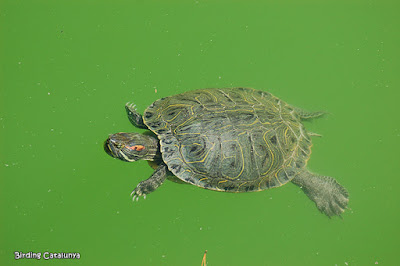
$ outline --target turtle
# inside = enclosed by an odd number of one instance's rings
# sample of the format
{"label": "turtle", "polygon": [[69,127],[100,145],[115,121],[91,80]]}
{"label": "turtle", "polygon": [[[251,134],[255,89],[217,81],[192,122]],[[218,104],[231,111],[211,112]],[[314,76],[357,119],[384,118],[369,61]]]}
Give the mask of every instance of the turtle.
{"label": "turtle", "polygon": [[143,197],[157,189],[168,176],[173,176],[179,180],[209,190],[228,192],[246,192],[259,191],[282,186],[290,182],[300,187],[305,194],[314,202],[319,211],[330,217],[335,215],[340,216],[347,208],[349,197],[347,190],[331,177],[318,175],[307,170],[306,165],[310,157],[312,142],[310,136],[318,135],[307,131],[301,122],[322,116],[325,112],[311,112],[295,107],[264,91],[251,88],[210,88],[189,91],[157,100],[148,107],[142,116],[136,109],[135,104],[128,102],[125,107],[129,120],[135,127],[149,130],[148,133],[124,132],[109,135],[104,144],[105,151],[113,157],[128,162],[147,160],[153,162],[155,170],[149,178],[140,182],[131,194],[133,200]]}

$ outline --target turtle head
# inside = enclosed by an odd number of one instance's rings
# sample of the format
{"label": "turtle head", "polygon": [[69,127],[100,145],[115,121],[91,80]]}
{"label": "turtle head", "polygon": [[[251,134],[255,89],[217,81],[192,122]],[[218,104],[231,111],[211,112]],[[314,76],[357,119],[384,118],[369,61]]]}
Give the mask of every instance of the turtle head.
{"label": "turtle head", "polygon": [[104,148],[107,153],[111,156],[119,159],[123,161],[131,162],[139,160],[155,160],[158,156],[158,140],[154,137],[141,134],[137,133],[128,133],[120,132],[122,133],[111,134],[107,139],[104,144]]}

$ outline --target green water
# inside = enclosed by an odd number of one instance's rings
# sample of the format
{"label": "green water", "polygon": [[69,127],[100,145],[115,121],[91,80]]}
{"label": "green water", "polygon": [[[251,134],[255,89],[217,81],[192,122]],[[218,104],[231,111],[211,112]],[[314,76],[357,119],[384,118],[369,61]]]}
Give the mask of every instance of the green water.
{"label": "green water", "polygon": [[[302,1],[278,2],[267,1],[80,1],[0,1],[0,190],[0,265],[26,265],[43,263],[43,259],[14,260],[14,252],[80,252],[80,260],[47,260],[51,265],[200,265],[205,249],[209,265],[398,265],[400,183],[399,178],[399,81],[399,5],[389,1]],[[309,167],[312,171],[334,177],[350,191],[350,209],[340,218],[330,219],[320,213],[299,188],[291,184],[264,192],[239,194],[220,193],[168,181],[145,200],[133,204],[129,195],[138,182],[149,177],[153,171],[146,162],[126,163],[111,158],[103,150],[102,145],[108,134],[123,131],[141,131],[132,127],[125,114],[124,103],[134,101],[141,112],[156,99],[194,88],[245,86],[268,91],[291,104],[311,110],[326,110],[330,115],[306,124],[309,130],[324,135],[313,140],[314,145]]]}

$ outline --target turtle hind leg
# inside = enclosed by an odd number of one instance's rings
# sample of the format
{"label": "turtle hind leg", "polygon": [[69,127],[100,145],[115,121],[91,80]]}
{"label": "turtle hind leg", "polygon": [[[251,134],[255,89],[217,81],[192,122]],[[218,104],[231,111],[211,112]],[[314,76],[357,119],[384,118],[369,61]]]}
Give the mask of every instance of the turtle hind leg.
{"label": "turtle hind leg", "polygon": [[165,164],[160,164],[158,167],[149,178],[145,180],[140,182],[134,190],[132,191],[131,196],[133,197],[132,200],[137,200],[142,196],[146,199],[146,195],[154,191],[160,186],[162,185],[167,176],[167,168]]}
{"label": "turtle hind leg", "polygon": [[142,115],[137,112],[136,109],[136,105],[132,103],[128,102],[129,103],[126,103],[125,107],[128,117],[128,118],[132,124],[136,127],[145,129],[149,128],[144,124],[143,120]]}
{"label": "turtle hind leg", "polygon": [[295,112],[300,118],[301,119],[305,120],[317,118],[321,117],[327,114],[327,113],[323,111],[319,111],[313,112],[302,109],[301,108],[293,107],[293,108]]}
{"label": "turtle hind leg", "polygon": [[292,182],[302,188],[303,192],[313,201],[314,201],[317,207],[321,212],[330,217],[336,215],[340,216],[340,215],[347,207],[349,199],[349,195],[346,189],[339,184],[334,178],[325,176],[319,176],[315,174],[311,173],[306,170],[301,173],[292,180]]}

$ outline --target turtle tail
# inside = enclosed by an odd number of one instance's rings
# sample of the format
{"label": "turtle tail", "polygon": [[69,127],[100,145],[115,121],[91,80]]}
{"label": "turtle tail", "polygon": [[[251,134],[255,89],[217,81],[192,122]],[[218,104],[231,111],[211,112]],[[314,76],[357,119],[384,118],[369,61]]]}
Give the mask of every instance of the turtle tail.
{"label": "turtle tail", "polygon": [[294,107],[293,108],[295,112],[300,118],[300,119],[305,120],[313,119],[315,118],[319,118],[327,114],[327,112],[321,111],[316,111],[314,112],[305,110],[300,108]]}

